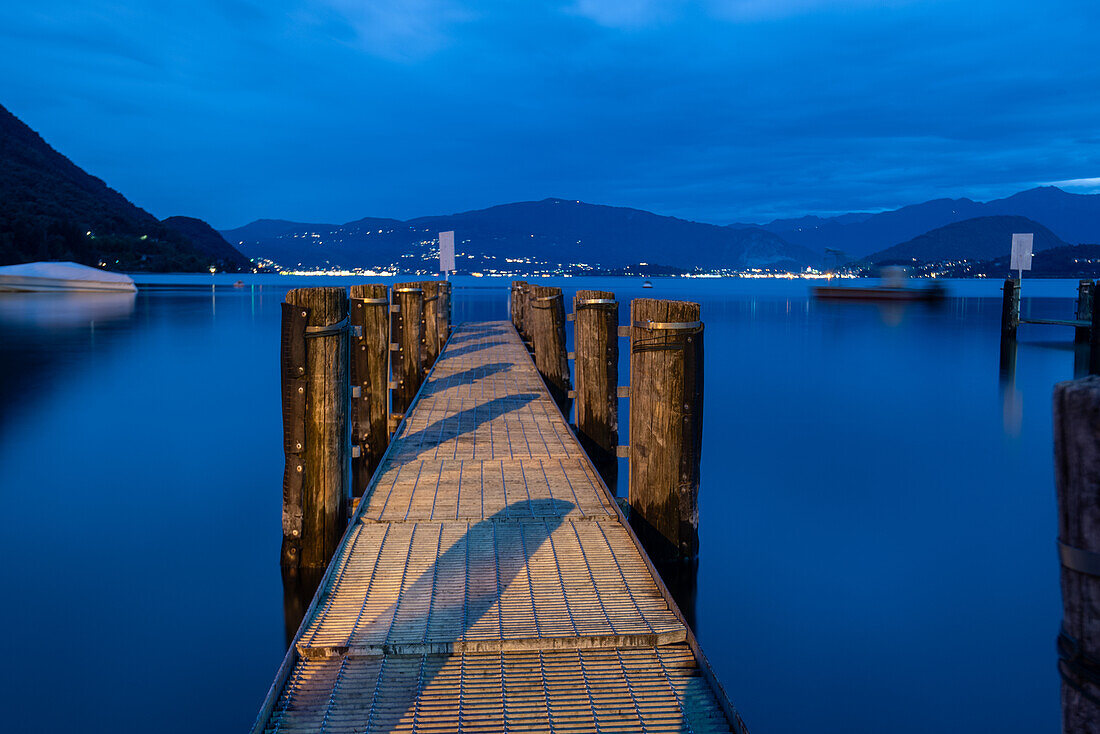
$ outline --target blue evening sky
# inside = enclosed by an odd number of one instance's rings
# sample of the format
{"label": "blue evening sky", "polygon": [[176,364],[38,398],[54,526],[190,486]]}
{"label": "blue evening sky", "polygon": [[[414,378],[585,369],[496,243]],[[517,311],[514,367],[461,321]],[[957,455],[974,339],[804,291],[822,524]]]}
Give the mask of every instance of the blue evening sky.
{"label": "blue evening sky", "polygon": [[1040,184],[1060,182],[1070,191],[1100,191],[1100,4],[1090,0],[634,0],[496,0],[134,0],[6,0],[0,7],[0,101],[56,148],[159,217],[187,213],[225,229],[262,217],[338,223],[365,216],[414,217],[552,196],[628,206],[710,222],[763,221],[779,216],[890,208],[944,195],[991,199]]}

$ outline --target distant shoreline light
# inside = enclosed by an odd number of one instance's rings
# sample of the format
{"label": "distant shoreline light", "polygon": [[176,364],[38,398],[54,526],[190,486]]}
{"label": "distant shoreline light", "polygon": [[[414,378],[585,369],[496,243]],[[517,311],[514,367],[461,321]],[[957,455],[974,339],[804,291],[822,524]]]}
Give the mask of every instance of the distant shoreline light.
{"label": "distant shoreline light", "polygon": [[[531,273],[484,272],[457,273],[457,275],[480,278],[553,277],[569,278],[574,277],[583,277],[606,278],[610,277],[633,278],[683,278],[706,279],[736,278],[751,279],[805,279],[810,280],[853,279],[861,276],[850,273],[804,272],[769,272],[760,270],[722,273],[637,274],[610,274],[596,273],[586,274],[555,272]],[[396,277],[404,274],[397,271],[383,270],[363,270],[333,269],[327,270],[281,269],[275,272],[282,276],[321,277],[349,277],[353,276],[372,277]]]}

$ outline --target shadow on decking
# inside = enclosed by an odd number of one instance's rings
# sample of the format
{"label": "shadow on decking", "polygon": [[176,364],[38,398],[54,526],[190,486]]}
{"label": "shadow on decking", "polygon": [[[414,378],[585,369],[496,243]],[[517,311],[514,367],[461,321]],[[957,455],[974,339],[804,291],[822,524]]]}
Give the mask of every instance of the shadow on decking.
{"label": "shadow on decking", "polygon": [[448,389],[464,385],[472,385],[478,380],[492,375],[511,370],[514,364],[504,362],[496,362],[478,366],[450,375],[437,377],[428,383],[424,388],[423,395],[436,395]]}
{"label": "shadow on decking", "polygon": [[[341,676],[351,666],[363,669],[353,677],[366,685],[339,686],[336,680],[324,706],[303,705],[292,692],[282,694],[268,724],[316,729],[338,709],[340,719],[355,730],[388,731],[411,718],[415,730],[421,696],[444,667],[460,655],[415,649],[420,646],[461,642],[474,628],[480,626],[479,637],[488,630],[492,640],[505,635],[503,618],[487,628],[479,623],[498,604],[505,590],[526,572],[529,562],[575,506],[570,502],[551,498],[516,502],[492,516],[468,527],[466,533],[443,551],[444,525],[436,523],[417,524],[409,538],[404,566],[407,571],[415,547],[435,549],[436,561],[410,584],[402,577],[399,599],[367,620],[361,611],[345,620],[334,609],[348,609],[348,600],[333,606],[332,595],[341,591],[353,597],[366,579],[346,577],[346,566],[319,591],[313,626],[307,624],[297,644],[302,658],[341,658]],[[361,610],[375,587],[377,568],[387,562],[388,527],[379,548],[378,564],[373,566]],[[383,658],[375,654],[356,654],[365,642],[392,647],[409,646]],[[299,601],[285,605],[287,630],[296,629],[301,616],[292,619],[292,610],[304,610]],[[519,534],[519,543],[498,540],[517,526],[517,515],[528,530]],[[355,538],[351,541],[332,561],[339,564],[347,554],[355,553]],[[447,587],[446,579],[463,578],[461,591]],[[328,635],[344,644],[325,646],[317,640]],[[532,578],[526,578],[532,606],[536,597]],[[417,544],[416,533],[427,534],[427,544]],[[377,579],[378,586],[392,585],[394,578]],[[395,539],[399,563],[404,542]],[[305,587],[294,587],[299,596]]]}
{"label": "shadow on decking", "polygon": [[462,410],[446,416],[417,431],[405,435],[397,439],[401,445],[397,447],[396,456],[407,455],[409,451],[420,452],[437,447],[465,435],[474,433],[480,427],[503,415],[520,409],[542,396],[536,393],[522,393],[502,398],[498,397],[473,407]]}
{"label": "shadow on decking", "polygon": [[450,338],[450,343],[453,344],[466,342],[475,339],[479,339],[488,336],[500,336],[507,333],[505,329],[501,327],[495,327],[482,330],[472,330],[454,335]]}
{"label": "shadow on decking", "polygon": [[509,346],[508,340],[494,338],[457,347],[448,346],[440,358],[444,361],[464,356],[485,349],[495,346]]}

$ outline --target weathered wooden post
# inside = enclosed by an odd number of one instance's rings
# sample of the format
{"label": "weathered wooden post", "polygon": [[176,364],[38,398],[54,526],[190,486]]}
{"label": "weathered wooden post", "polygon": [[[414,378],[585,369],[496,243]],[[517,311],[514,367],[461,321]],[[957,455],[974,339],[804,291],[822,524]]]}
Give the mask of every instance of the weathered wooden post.
{"label": "weathered wooden post", "polygon": [[417,283],[394,284],[392,291],[393,310],[391,325],[391,372],[394,385],[391,397],[391,407],[394,419],[399,420],[407,410],[420,387],[423,377],[421,364],[423,292]]}
{"label": "weathered wooden post", "polygon": [[[1079,281],[1078,294],[1076,305],[1076,320],[1089,322],[1091,325],[1092,317],[1093,293],[1093,281],[1085,279]],[[1091,334],[1091,326],[1076,326],[1075,331],[1075,343],[1089,343]]]}
{"label": "weathered wooden post", "polygon": [[446,305],[441,299],[442,294],[441,281],[424,281],[419,284],[423,291],[423,303],[421,328],[422,340],[422,368],[425,375],[430,371],[442,348],[442,343],[439,323],[441,316],[441,309]]}
{"label": "weathered wooden post", "polygon": [[1093,375],[1100,374],[1100,281],[1097,285],[1092,288],[1091,328],[1090,330],[1089,345],[1088,373]]}
{"label": "weathered wooden post", "polygon": [[436,326],[439,332],[438,338],[441,350],[449,338],[451,333],[452,315],[452,283],[448,281],[439,282],[440,302],[441,304],[438,310],[438,320]]}
{"label": "weathered wooden post", "polygon": [[522,318],[522,297],[523,287],[528,284],[524,281],[512,281],[510,293],[510,310],[512,323],[518,332],[523,333]]}
{"label": "weathered wooden post", "polygon": [[529,350],[533,350],[532,332],[533,328],[533,314],[532,310],[533,294],[534,288],[539,287],[525,282],[522,284],[520,294],[520,331],[521,337]]}
{"label": "weathered wooden post", "polygon": [[1002,340],[1007,339],[1016,339],[1019,322],[1020,306],[1019,282],[1014,279],[1010,278],[1005,280],[1003,290],[1001,333]]}
{"label": "weathered wooden post", "polygon": [[530,327],[536,367],[546,382],[551,395],[563,413],[568,415],[570,383],[568,357],[566,349],[564,300],[561,289],[557,287],[531,286],[527,321]]}
{"label": "weathered wooden post", "polygon": [[347,525],[348,383],[348,298],[344,288],[326,287],[289,290],[283,305],[281,353],[285,465],[284,480],[282,565],[321,568],[327,564]]}
{"label": "weathered wooden post", "polygon": [[1100,377],[1091,376],[1078,380],[1060,383],[1054,389],[1053,412],[1055,475],[1058,505],[1058,546],[1061,565],[1061,586],[1063,602],[1063,619],[1058,641],[1058,665],[1061,676],[1062,730],[1065,734],[1100,734]]}
{"label": "weathered wooden post", "polygon": [[617,473],[618,419],[618,335],[619,305],[612,292],[592,290],[578,290],[573,302],[574,320],[574,364],[577,436],[610,488],[614,487]]}
{"label": "weathered wooden post", "polygon": [[362,496],[388,444],[388,390],[390,303],[387,285],[352,285],[350,291],[350,323],[359,327],[357,335],[353,333],[350,348],[351,418],[352,472],[351,484],[353,497]]}
{"label": "weathered wooden post", "polygon": [[629,461],[629,498],[632,522],[653,557],[693,560],[698,552],[698,516],[697,501],[702,433],[703,390],[703,325],[700,319],[700,305],[696,303],[650,299],[636,299],[631,302]]}

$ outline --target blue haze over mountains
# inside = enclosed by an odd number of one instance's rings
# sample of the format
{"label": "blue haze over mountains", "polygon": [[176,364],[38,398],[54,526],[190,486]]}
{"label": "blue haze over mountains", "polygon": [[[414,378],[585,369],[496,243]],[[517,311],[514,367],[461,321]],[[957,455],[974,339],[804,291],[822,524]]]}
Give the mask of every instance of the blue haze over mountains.
{"label": "blue haze over mountains", "polygon": [[504,258],[527,258],[552,265],[585,263],[613,269],[640,263],[692,269],[771,267],[796,269],[824,262],[826,249],[841,250],[851,258],[884,261],[900,259],[936,260],[949,259],[993,260],[1008,250],[1011,232],[1035,232],[1035,251],[1080,244],[1100,243],[1100,195],[1071,194],[1054,187],[1040,187],[986,203],[965,199],[940,199],[879,213],[852,213],[826,218],[781,219],[762,225],[740,224],[721,226],[668,217],[635,209],[598,205],[557,198],[500,205],[481,210],[407,220],[368,218],[344,224],[310,224],[264,219],[222,234],[248,257],[266,257],[286,266],[323,267],[382,266],[412,252],[415,260],[431,258],[437,231],[456,230],[460,250],[475,257],[459,259],[462,269],[477,270],[505,264]]}
{"label": "blue haze over mountains", "polygon": [[[760,226],[789,242],[816,250],[827,248],[842,250],[853,256],[862,257],[908,241],[936,228],[970,219],[1000,216],[1023,216],[1042,224],[1067,244],[1100,244],[1100,195],[1073,194],[1051,186],[1024,191],[1009,197],[982,203],[967,199],[939,199],[880,213],[853,213],[827,218],[810,216],[796,219],[780,219]],[[733,224],[731,229],[755,225]]]}
{"label": "blue haze over mountains", "polygon": [[[220,234],[200,219],[180,216],[159,220],[80,168],[0,106],[0,265],[39,259],[70,259],[125,270],[160,270],[251,269],[246,257],[271,259],[285,268],[300,265],[312,268],[395,267],[403,271],[433,270],[437,232],[456,230],[462,271],[501,270],[513,272],[585,264],[610,271],[644,263],[687,271],[759,268],[795,270],[827,261],[826,248],[843,251],[852,258],[934,262],[956,259],[988,262],[1004,256],[1013,232],[1035,232],[1035,251],[1100,243],[1100,195],[1072,194],[1050,186],[983,203],[965,199],[940,199],[881,213],[851,213],[829,218],[806,217],[758,225],[718,225],[690,221],[639,210],[556,198],[506,204],[461,213],[412,219],[367,218],[340,225],[263,220]],[[1057,256],[1065,262],[1074,261],[1072,252]]]}

